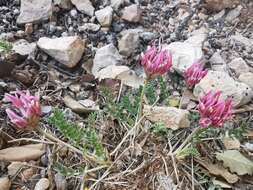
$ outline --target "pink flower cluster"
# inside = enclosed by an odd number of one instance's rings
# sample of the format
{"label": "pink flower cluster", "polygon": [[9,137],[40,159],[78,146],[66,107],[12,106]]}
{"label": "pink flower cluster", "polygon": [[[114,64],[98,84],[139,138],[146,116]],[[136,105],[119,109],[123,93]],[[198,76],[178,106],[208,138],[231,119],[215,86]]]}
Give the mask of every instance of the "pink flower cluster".
{"label": "pink flower cluster", "polygon": [[172,57],[170,53],[166,50],[159,50],[154,46],[149,48],[148,48],[144,54],[142,54],[141,59],[141,65],[143,66],[148,78],[153,78],[159,75],[162,75],[169,71],[172,65]]}
{"label": "pink flower cluster", "polygon": [[221,95],[221,91],[215,92],[209,91],[209,92],[204,95],[204,96],[200,98],[198,108],[198,110],[200,114],[200,119],[199,123],[201,127],[207,127],[211,125],[215,127],[221,127],[227,120],[231,119],[233,110],[232,100],[233,99],[229,98],[225,100],[219,100],[219,99]]}
{"label": "pink flower cluster", "polygon": [[30,95],[30,91],[23,92],[25,91],[13,91],[15,92],[11,92],[11,94],[5,94],[4,100],[12,103],[12,109],[6,109],[6,112],[9,118],[13,124],[14,124],[19,128],[33,128],[37,127],[40,118],[41,112],[41,105],[40,107],[39,97]]}
{"label": "pink flower cluster", "polygon": [[202,64],[200,63],[195,63],[189,67],[184,73],[184,76],[186,80],[187,85],[191,88],[192,87],[196,84],[199,83],[199,82],[207,73],[209,71],[204,69]]}

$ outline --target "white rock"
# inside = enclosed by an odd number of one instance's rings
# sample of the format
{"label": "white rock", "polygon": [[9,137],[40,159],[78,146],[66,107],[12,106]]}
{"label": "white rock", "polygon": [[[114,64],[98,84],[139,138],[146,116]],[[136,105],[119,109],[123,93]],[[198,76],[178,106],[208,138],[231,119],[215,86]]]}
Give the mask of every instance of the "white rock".
{"label": "white rock", "polygon": [[241,13],[241,11],[243,7],[240,5],[239,6],[232,10],[228,12],[228,13],[225,19],[226,19],[227,22],[233,22]]}
{"label": "white rock", "polygon": [[235,76],[238,76],[243,73],[246,73],[250,71],[250,69],[246,62],[240,57],[238,58],[236,58],[231,61],[228,65],[228,66],[231,70],[232,71],[237,75]]}
{"label": "white rock", "polygon": [[72,8],[72,4],[70,0],[54,0],[54,4],[59,6],[60,8],[68,10]]}
{"label": "white rock", "polygon": [[68,37],[63,37],[51,39],[51,38],[44,37],[40,38],[37,44],[39,48],[58,61],[63,64],[70,68],[74,67],[79,61],[81,58],[83,54],[84,50],[84,42],[77,36],[72,36]]}
{"label": "white rock", "polygon": [[50,181],[46,178],[41,178],[36,184],[34,188],[34,190],[47,190],[48,189],[50,185]]}
{"label": "white rock", "polygon": [[118,10],[121,5],[126,1],[124,0],[111,0],[110,2],[112,3],[110,5],[114,8],[112,9]]}
{"label": "white rock", "polygon": [[49,19],[52,15],[52,8],[53,8],[52,4],[52,0],[21,0],[21,3],[20,14],[17,19],[17,24],[33,23],[38,22]]}
{"label": "white rock", "polygon": [[221,51],[216,51],[218,52],[215,52],[209,60],[209,61],[211,65],[212,70],[219,71],[227,72],[228,71],[227,66],[223,58],[221,57],[220,52]]}
{"label": "white rock", "polygon": [[237,35],[233,35],[229,38],[235,42],[243,45],[249,47],[253,46],[253,39],[250,39],[245,37],[240,34],[235,34]]}
{"label": "white rock", "polygon": [[123,61],[122,58],[117,49],[113,44],[109,44],[105,46],[100,48],[97,50],[93,61],[92,73],[97,79],[100,75],[99,71],[111,65],[120,65],[122,62]]}
{"label": "white rock", "polygon": [[98,32],[96,31],[100,30],[100,25],[92,23],[86,23],[83,25],[78,27],[78,29],[80,32],[85,31],[89,31]]}
{"label": "white rock", "polygon": [[246,84],[253,90],[253,73],[249,72],[245,72],[247,73],[242,73],[239,77],[239,81],[240,81]]}
{"label": "white rock", "polygon": [[9,190],[11,186],[11,182],[9,178],[7,177],[1,177],[0,180],[0,189],[3,190]]}
{"label": "white rock", "polygon": [[36,47],[36,43],[30,43],[23,39],[21,39],[13,43],[13,45],[12,50],[20,55],[25,56],[29,55],[33,52],[35,51]]}
{"label": "white rock", "polygon": [[76,7],[79,11],[92,17],[94,14],[95,9],[92,4],[89,0],[71,0],[71,1]]}
{"label": "white rock", "polygon": [[109,6],[108,6],[104,8],[95,12],[95,15],[97,19],[101,25],[101,26],[106,27],[110,27],[112,22],[113,14],[113,9]]}
{"label": "white rock", "polygon": [[206,41],[208,34],[208,29],[207,29],[203,27],[199,29],[194,31],[190,34],[190,37],[184,42],[190,43],[190,44],[195,46],[198,47],[202,47],[204,42]]}
{"label": "white rock", "polygon": [[227,73],[218,71],[209,71],[207,75],[196,85],[193,92],[196,97],[200,97],[205,93],[206,93],[211,90],[214,91],[222,91],[222,98],[225,99],[230,96],[233,100],[233,103],[235,107],[237,107],[246,104],[250,101],[253,96],[253,92],[249,86],[243,83],[235,81],[232,77],[230,77]]}
{"label": "white rock", "polygon": [[173,107],[159,107],[157,106],[153,107],[148,105],[144,105],[143,112],[146,118],[152,122],[156,122],[154,123],[160,122],[164,124],[165,124],[165,126],[173,130],[176,130],[180,128],[186,128],[190,126],[190,122],[188,118],[189,116],[189,112],[186,110],[180,109]]}
{"label": "white rock", "polygon": [[132,29],[124,31],[123,30],[122,35],[123,35],[119,41],[118,40],[118,45],[120,54],[127,56],[129,56],[135,52],[139,47],[140,43],[139,36],[140,38],[139,32],[135,30],[130,30]]}
{"label": "white rock", "polygon": [[138,23],[141,20],[141,16],[142,12],[140,8],[137,4],[132,4],[134,5],[131,5],[127,7],[124,8],[123,12],[122,19],[127,21],[130,22]]}
{"label": "white rock", "polygon": [[174,42],[168,45],[164,45],[163,48],[169,50],[172,55],[173,63],[173,68],[180,74],[181,74],[189,67],[195,62],[201,59],[202,59],[203,55],[202,48],[200,47],[198,47],[186,42]]}

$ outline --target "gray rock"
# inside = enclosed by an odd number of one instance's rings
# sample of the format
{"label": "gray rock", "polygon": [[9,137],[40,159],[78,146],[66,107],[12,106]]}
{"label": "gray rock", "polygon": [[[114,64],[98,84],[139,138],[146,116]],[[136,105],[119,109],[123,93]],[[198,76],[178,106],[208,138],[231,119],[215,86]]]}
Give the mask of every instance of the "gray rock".
{"label": "gray rock", "polygon": [[21,0],[21,3],[20,14],[17,19],[17,24],[34,23],[43,21],[49,19],[52,15],[52,8],[53,8],[51,0]]}
{"label": "gray rock", "polygon": [[186,42],[174,42],[168,45],[164,45],[163,48],[169,50],[172,55],[173,63],[173,69],[174,69],[180,74],[181,74],[194,63],[197,61],[202,59],[203,55],[202,48],[191,44]]}
{"label": "gray rock", "polygon": [[94,14],[95,9],[92,4],[89,0],[71,0],[71,1],[76,7],[79,11],[92,17]]}
{"label": "gray rock", "polygon": [[228,12],[228,13],[225,19],[227,22],[233,22],[241,13],[241,11],[243,7],[240,5],[238,6],[234,9]]}
{"label": "gray rock", "polygon": [[222,91],[222,98],[225,99],[230,96],[233,100],[233,103],[235,107],[241,106],[248,103],[251,99],[253,97],[253,93],[251,88],[247,85],[243,83],[236,81],[226,73],[225,72],[215,71],[209,71],[207,75],[196,85],[193,92],[196,97],[200,97],[205,93],[206,93],[211,90],[214,91]]}
{"label": "gray rock", "polygon": [[69,37],[63,37],[51,39],[51,38],[44,37],[40,38],[38,42],[37,43],[38,47],[48,54],[49,55],[61,63],[70,68],[74,67],[78,63],[82,56],[84,51],[84,42],[77,36],[71,36]]}
{"label": "gray rock", "polygon": [[194,31],[190,34],[190,37],[184,42],[190,43],[190,44],[195,46],[198,47],[202,47],[207,38],[208,34],[208,29],[207,29],[203,27],[199,29]]}
{"label": "gray rock", "polygon": [[225,10],[223,8],[223,10],[213,16],[213,20],[216,21],[222,18],[225,14]]}
{"label": "gray rock", "polygon": [[13,45],[12,50],[22,56],[27,56],[34,52],[36,48],[36,43],[30,43],[23,39],[19,40],[13,43]]}
{"label": "gray rock", "polygon": [[239,77],[239,81],[240,81],[246,84],[253,90],[253,73],[249,72],[245,72],[247,73],[242,73]]}
{"label": "gray rock", "polygon": [[71,17],[76,18],[77,18],[78,13],[76,9],[72,9],[70,12]]}
{"label": "gray rock", "polygon": [[123,35],[119,41],[118,40],[118,45],[120,54],[127,56],[129,56],[134,53],[135,53],[138,48],[140,44],[139,36],[139,32],[134,30],[130,30],[132,29],[124,31],[123,30]]}
{"label": "gray rock", "polygon": [[229,38],[236,43],[238,43],[247,47],[249,47],[253,46],[253,39],[250,39],[245,37],[240,34],[235,34],[237,35],[233,35]]}
{"label": "gray rock", "polygon": [[59,7],[63,9],[70,10],[72,8],[72,4],[70,0],[54,0],[54,5],[58,5]]}
{"label": "gray rock", "polygon": [[157,36],[157,34],[150,32],[144,32],[140,33],[140,38],[144,40],[145,42],[149,42],[156,38]]}
{"label": "gray rock", "polygon": [[246,62],[240,57],[238,58],[236,58],[231,61],[228,65],[228,66],[231,70],[232,71],[236,74],[237,78],[240,74],[245,73],[246,73],[250,71],[250,69]]}
{"label": "gray rock", "polygon": [[122,19],[127,21],[130,22],[137,23],[141,20],[141,16],[142,12],[140,8],[137,4],[132,4],[134,5],[131,5],[127,7],[124,8],[123,12]]}
{"label": "gray rock", "polygon": [[108,44],[110,45],[107,45],[98,49],[96,52],[93,62],[92,73],[96,78],[98,78],[100,74],[99,72],[103,69],[111,65],[117,65],[122,63],[122,58],[117,49],[113,44]]}
{"label": "gray rock", "polygon": [[96,32],[100,30],[100,25],[92,23],[86,23],[83,25],[78,27],[78,29],[80,32],[87,31],[91,31]]}
{"label": "gray rock", "polygon": [[95,15],[97,19],[101,25],[101,26],[106,27],[110,27],[112,22],[113,14],[113,9],[109,6],[108,6],[104,8],[95,12]]}

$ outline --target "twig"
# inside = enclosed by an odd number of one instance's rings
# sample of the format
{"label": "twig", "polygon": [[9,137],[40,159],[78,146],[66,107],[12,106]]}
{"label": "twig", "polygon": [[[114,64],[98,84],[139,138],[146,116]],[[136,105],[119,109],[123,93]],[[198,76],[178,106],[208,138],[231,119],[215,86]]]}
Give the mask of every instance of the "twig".
{"label": "twig", "polygon": [[51,144],[52,145],[56,143],[41,140],[34,139],[28,138],[19,138],[21,139],[16,139],[8,141],[8,143],[12,143],[22,141],[27,141],[40,143],[47,144]]}

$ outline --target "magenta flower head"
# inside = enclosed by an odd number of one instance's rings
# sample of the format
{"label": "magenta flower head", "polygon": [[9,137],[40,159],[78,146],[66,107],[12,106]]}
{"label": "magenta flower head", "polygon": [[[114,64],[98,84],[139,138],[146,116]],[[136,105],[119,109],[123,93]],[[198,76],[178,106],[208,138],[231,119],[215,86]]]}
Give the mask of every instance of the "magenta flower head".
{"label": "magenta flower head", "polygon": [[232,118],[233,107],[231,98],[227,98],[226,100],[220,100],[221,92],[222,91],[215,92],[209,91],[209,92],[204,95],[204,96],[200,98],[199,102],[198,109],[200,115],[200,119],[199,123],[201,127],[207,127],[211,125],[215,127],[222,127],[224,123],[228,120]]}
{"label": "magenta flower head", "polygon": [[162,75],[169,71],[172,65],[172,57],[170,53],[166,50],[159,50],[154,46],[149,48],[148,48],[145,53],[142,54],[141,59],[141,64],[144,68],[145,72],[146,73],[148,78],[153,78],[157,76]]}
{"label": "magenta flower head", "polygon": [[192,64],[184,73],[184,76],[187,84],[191,89],[195,84],[199,83],[200,80],[207,74],[208,70],[204,69],[202,64],[197,62],[197,63]]}
{"label": "magenta flower head", "polygon": [[32,129],[37,127],[41,114],[41,108],[38,96],[32,96],[29,91],[23,92],[25,91],[13,91],[15,92],[11,92],[11,94],[5,94],[4,101],[9,102],[13,105],[12,106],[11,110],[10,108],[6,109],[6,112],[10,120],[13,124],[19,128],[24,129]]}

